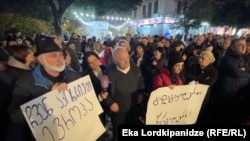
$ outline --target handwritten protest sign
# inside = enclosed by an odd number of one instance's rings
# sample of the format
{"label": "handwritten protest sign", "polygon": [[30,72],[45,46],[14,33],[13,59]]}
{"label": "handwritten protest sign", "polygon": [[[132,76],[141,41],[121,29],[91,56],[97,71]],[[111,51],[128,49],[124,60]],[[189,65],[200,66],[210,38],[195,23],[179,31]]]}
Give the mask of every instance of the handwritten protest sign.
{"label": "handwritten protest sign", "polygon": [[103,112],[103,110],[97,98],[89,76],[85,76],[68,84],[68,88],[64,91],[53,90],[31,101],[21,105],[21,109],[30,128],[33,134],[37,141],[55,141],[59,140],[68,141],[92,141],[97,139],[101,134],[105,132],[105,129],[99,118],[99,114]]}
{"label": "handwritten protest sign", "polygon": [[201,107],[206,94],[207,93],[208,85],[204,85],[200,84],[194,85],[195,84],[191,85],[175,86],[173,90],[167,87],[163,87],[156,90],[151,93],[148,103],[147,111],[146,116],[146,124],[149,125],[175,125],[194,124],[196,121]]}

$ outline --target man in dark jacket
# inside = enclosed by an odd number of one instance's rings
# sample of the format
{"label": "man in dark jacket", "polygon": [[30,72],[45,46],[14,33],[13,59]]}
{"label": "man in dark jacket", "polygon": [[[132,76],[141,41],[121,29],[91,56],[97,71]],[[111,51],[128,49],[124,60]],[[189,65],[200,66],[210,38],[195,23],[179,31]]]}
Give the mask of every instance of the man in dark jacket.
{"label": "man in dark jacket", "polygon": [[247,90],[250,80],[250,73],[247,68],[248,65],[244,55],[245,55],[246,49],[246,43],[245,39],[241,38],[232,40],[231,45],[228,49],[225,55],[222,59],[220,69],[217,88],[216,88],[215,92],[217,92],[221,96],[221,100],[219,104],[220,112],[219,110],[220,118],[219,123],[222,124],[240,124],[242,119],[241,120],[243,114],[244,114],[242,110],[246,107],[243,106],[242,100],[244,100],[244,91]]}
{"label": "man in dark jacket", "polygon": [[137,114],[141,111],[141,110],[139,105],[142,104],[142,90],[144,90],[144,81],[139,68],[134,65],[130,65],[130,57],[126,49],[122,47],[116,47],[113,52],[113,58],[115,65],[107,69],[106,74],[108,75],[109,79],[111,82],[111,89],[110,96],[117,102],[119,107],[119,111],[117,113],[113,113],[111,114],[111,118],[113,126],[113,131],[114,141],[117,141],[118,133],[118,125],[123,124],[138,124],[138,122],[140,115]]}
{"label": "man in dark jacket", "polygon": [[38,64],[31,72],[23,76],[17,81],[14,89],[12,95],[12,100],[9,106],[8,110],[11,118],[11,122],[8,133],[7,139],[12,141],[16,140],[20,141],[24,141],[35,140],[31,133],[26,122],[24,117],[21,111],[20,106],[25,103],[42,95],[50,91],[55,89],[62,90],[66,89],[68,83],[80,78],[80,74],[69,70],[65,69],[65,63],[62,50],[54,41],[51,37],[42,37],[39,41],[37,45],[37,51],[35,55],[37,56]]}

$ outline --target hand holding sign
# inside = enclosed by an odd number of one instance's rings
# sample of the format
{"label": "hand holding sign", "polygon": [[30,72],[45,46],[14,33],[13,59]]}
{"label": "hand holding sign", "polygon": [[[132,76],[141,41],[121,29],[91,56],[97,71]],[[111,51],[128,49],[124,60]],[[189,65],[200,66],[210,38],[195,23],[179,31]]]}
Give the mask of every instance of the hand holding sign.
{"label": "hand holding sign", "polygon": [[[59,84],[63,87],[53,87],[60,90],[65,89],[62,91],[54,90],[35,99],[22,105],[21,109],[30,128],[36,140],[41,141],[52,141],[56,140],[71,141],[92,141],[97,139],[100,135],[104,133],[105,129],[101,122],[99,118],[99,114],[103,112],[95,93],[89,76],[88,75],[66,85],[64,84]],[[96,130],[88,130],[93,127]]]}
{"label": "hand holding sign", "polygon": [[60,91],[62,91],[66,89],[67,87],[67,83],[63,82],[64,83],[56,83],[52,85],[51,90],[56,90],[56,89]]}

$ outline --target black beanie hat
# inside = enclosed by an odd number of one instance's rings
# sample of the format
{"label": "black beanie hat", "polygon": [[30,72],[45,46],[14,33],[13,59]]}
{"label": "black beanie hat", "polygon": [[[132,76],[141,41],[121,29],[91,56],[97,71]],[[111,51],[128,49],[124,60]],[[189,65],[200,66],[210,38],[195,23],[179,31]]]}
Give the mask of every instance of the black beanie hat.
{"label": "black beanie hat", "polygon": [[171,70],[176,63],[184,62],[183,57],[182,59],[182,54],[179,52],[172,51],[169,55],[168,66],[169,70],[170,68]]}
{"label": "black beanie hat", "polygon": [[33,55],[37,56],[41,54],[51,52],[62,51],[62,49],[54,42],[53,38],[49,37],[41,37],[41,38],[37,40],[37,49],[35,54]]}

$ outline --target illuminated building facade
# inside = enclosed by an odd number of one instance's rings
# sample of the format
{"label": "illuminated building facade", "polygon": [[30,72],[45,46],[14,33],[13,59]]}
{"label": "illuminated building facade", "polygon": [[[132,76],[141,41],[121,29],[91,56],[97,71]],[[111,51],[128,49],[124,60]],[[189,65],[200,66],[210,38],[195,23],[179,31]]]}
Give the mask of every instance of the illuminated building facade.
{"label": "illuminated building facade", "polygon": [[174,36],[178,34],[184,34],[184,29],[181,27],[177,26],[178,23],[181,17],[183,17],[183,7],[181,1],[177,0],[144,0],[142,4],[137,7],[138,8],[132,11],[131,20],[128,25],[131,29],[135,31],[135,33],[141,36],[156,35],[156,34],[160,35],[172,35]]}

